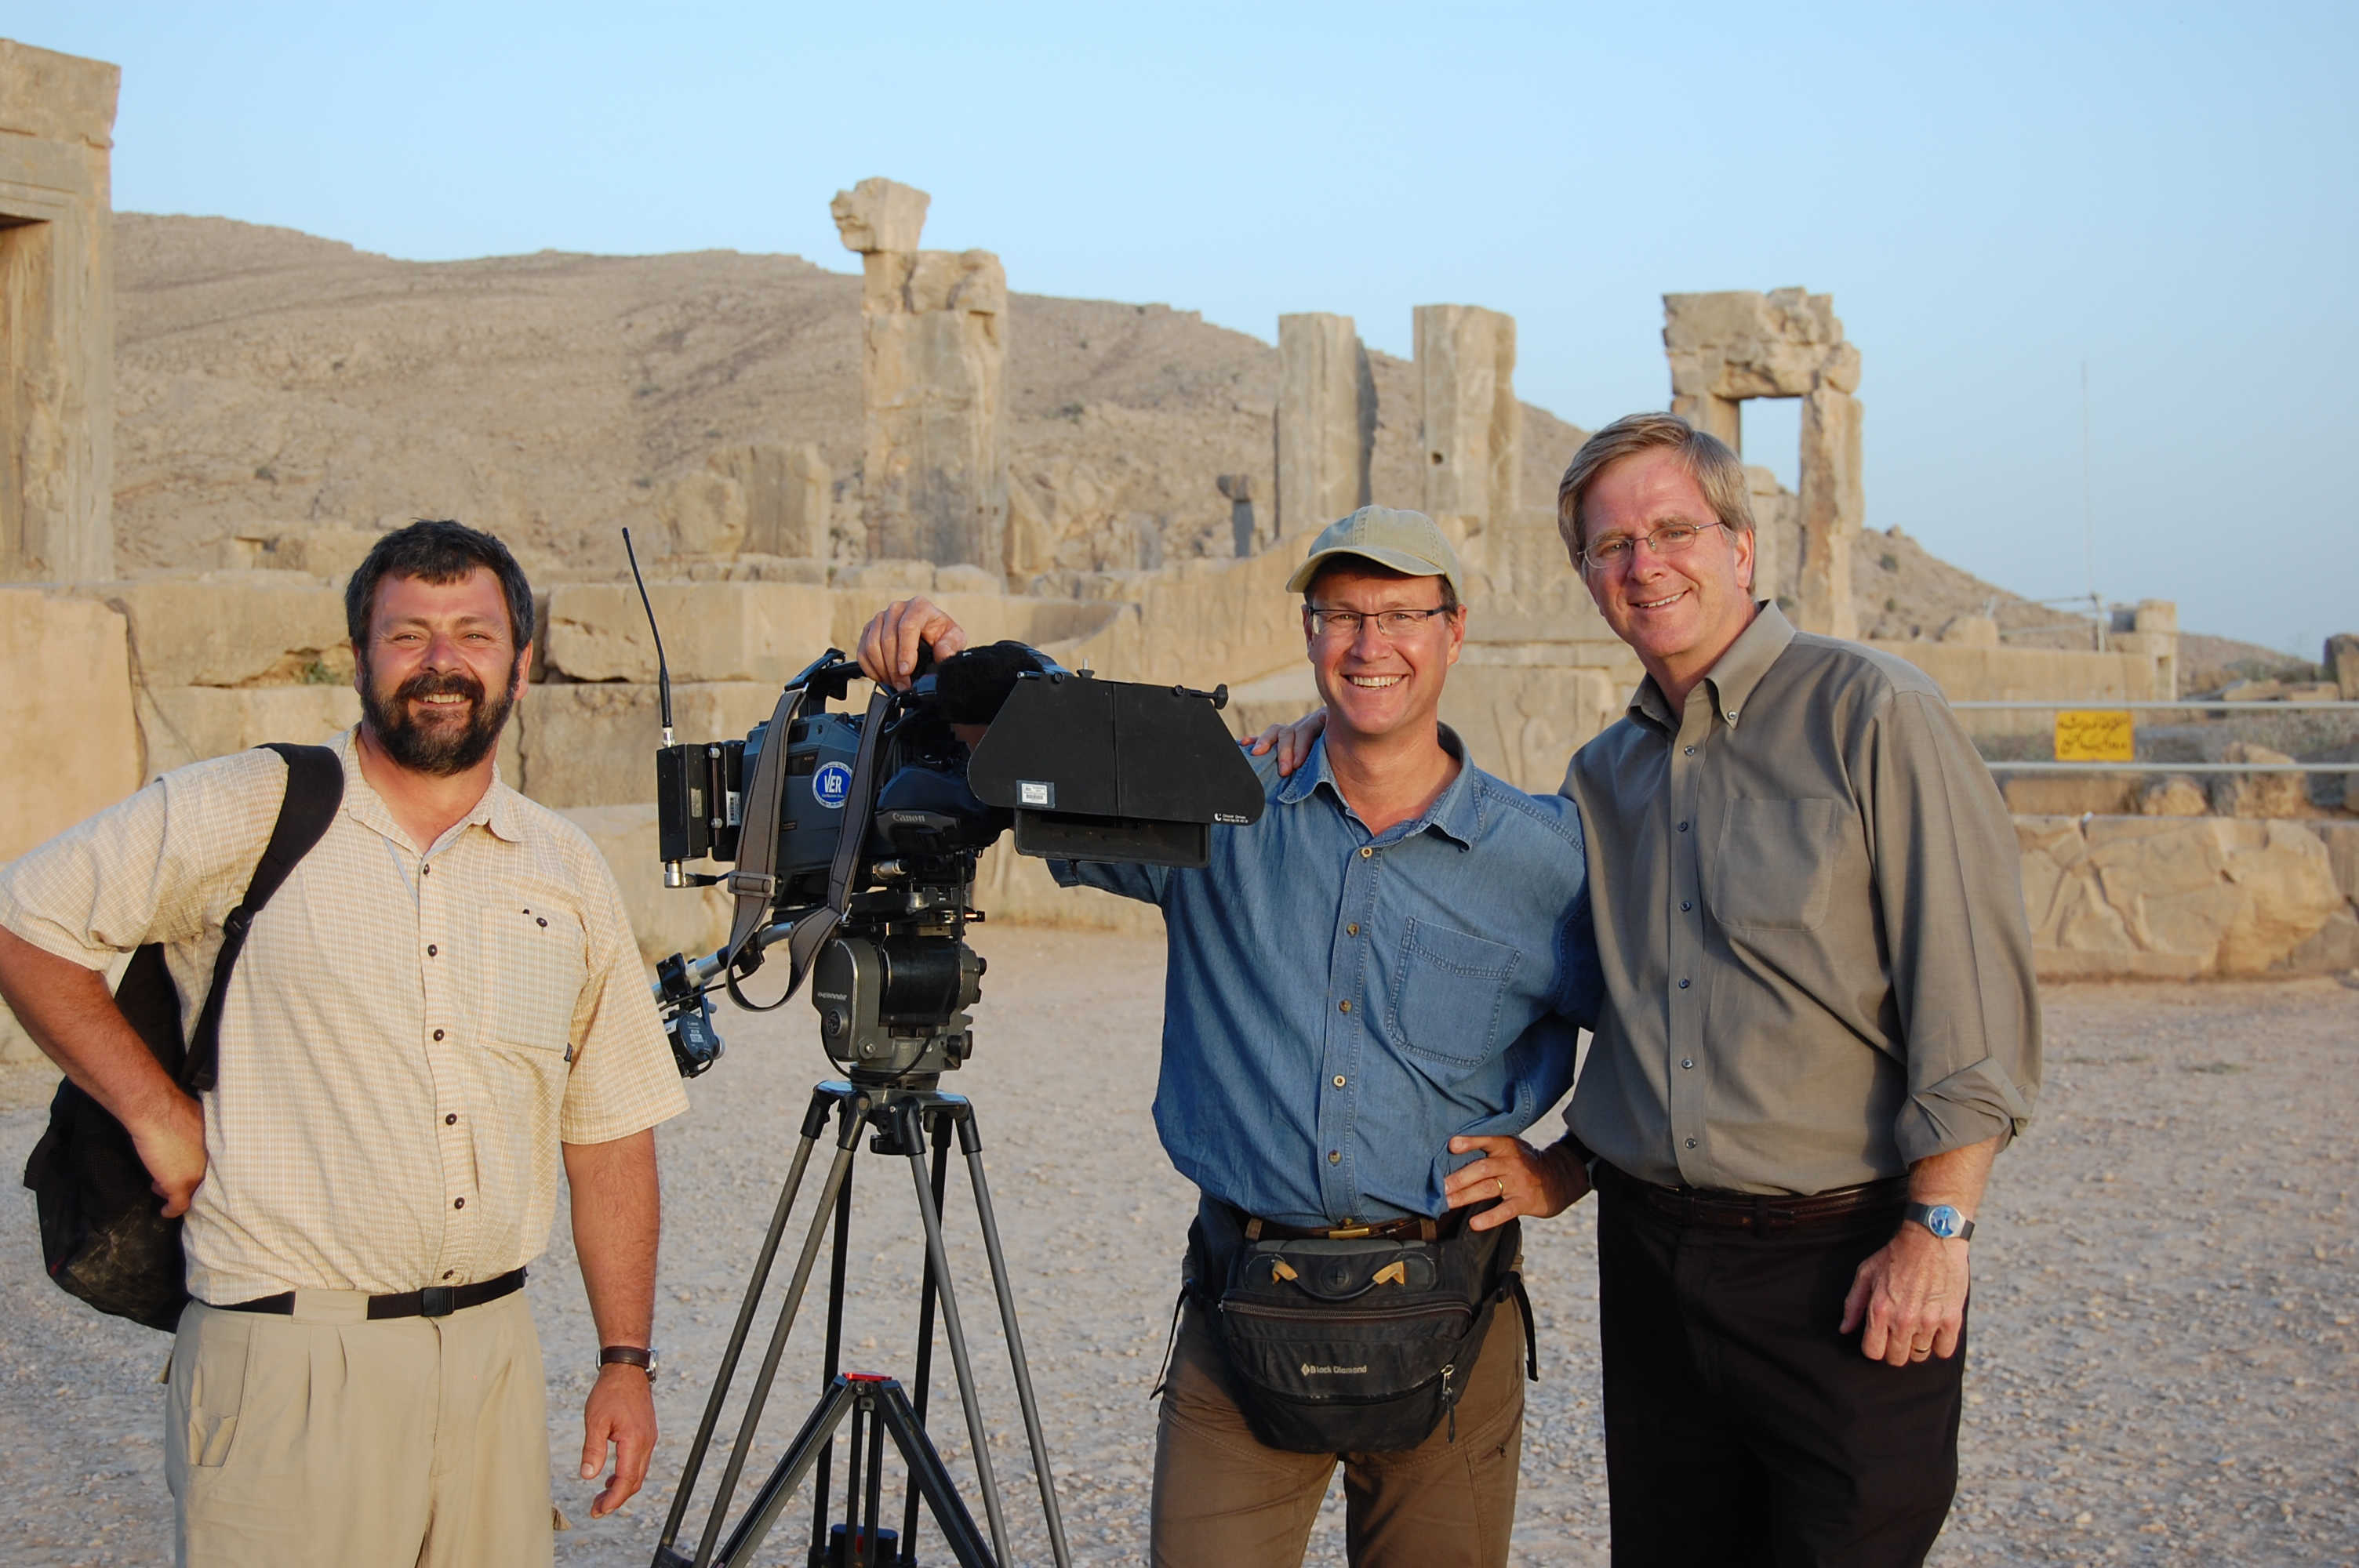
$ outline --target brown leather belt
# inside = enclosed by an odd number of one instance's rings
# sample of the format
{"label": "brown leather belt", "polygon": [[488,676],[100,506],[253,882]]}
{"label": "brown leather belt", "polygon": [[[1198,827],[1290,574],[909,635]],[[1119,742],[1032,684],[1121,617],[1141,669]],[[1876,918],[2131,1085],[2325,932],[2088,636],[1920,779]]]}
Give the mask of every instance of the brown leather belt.
{"label": "brown leather belt", "polygon": [[1898,1177],[1811,1195],[1756,1195],[1689,1188],[1667,1188],[1637,1179],[1602,1161],[1595,1166],[1594,1184],[1598,1188],[1680,1224],[1713,1227],[1774,1231],[1805,1227],[1877,1209],[1897,1210],[1907,1200],[1908,1178]]}
{"label": "brown leather belt", "polygon": [[[452,1287],[429,1287],[418,1291],[370,1297],[365,1314],[369,1320],[441,1316],[505,1297],[524,1286],[527,1271],[521,1267],[490,1280]],[[290,1292],[241,1303],[223,1304],[217,1310],[292,1315],[297,1293]]]}
{"label": "brown leather belt", "polygon": [[1332,1239],[1393,1238],[1435,1240],[1453,1227],[1431,1218],[1411,1217],[1367,1225],[1331,1227],[1299,1227],[1248,1216],[1244,1222],[1244,1234],[1248,1242],[1263,1239]]}

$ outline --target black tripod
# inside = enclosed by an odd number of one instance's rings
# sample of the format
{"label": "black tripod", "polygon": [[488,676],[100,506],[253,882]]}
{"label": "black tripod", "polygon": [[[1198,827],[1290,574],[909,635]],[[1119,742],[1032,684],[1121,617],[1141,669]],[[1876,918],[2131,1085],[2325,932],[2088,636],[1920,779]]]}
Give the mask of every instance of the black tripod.
{"label": "black tripod", "polygon": [[[1068,1568],[1070,1560],[971,1106],[963,1097],[939,1092],[934,1074],[909,1074],[861,1082],[828,1081],[814,1088],[796,1150],[653,1559],[653,1568],[745,1568],[798,1487],[814,1470],[811,1568],[914,1568],[916,1516],[921,1497],[961,1568],[999,1568],[1010,1563],[1004,1516],[944,1245],[941,1213],[953,1128],[969,1173],[1055,1563]],[[842,1371],[841,1357],[853,1164],[863,1129],[874,1129],[873,1152],[908,1156],[928,1249],[919,1303],[914,1400],[889,1377]],[[674,1545],[813,1150],[832,1112],[839,1121],[836,1150],[698,1546],[692,1556]],[[786,1452],[715,1549],[822,1239],[832,1219],[833,1236],[824,1360],[827,1387]],[[938,1296],[989,1530],[986,1542],[925,1430]],[[898,1531],[881,1522],[883,1443],[889,1433],[909,1474]],[[843,1521],[832,1527],[828,1517],[833,1435],[850,1420]]]}

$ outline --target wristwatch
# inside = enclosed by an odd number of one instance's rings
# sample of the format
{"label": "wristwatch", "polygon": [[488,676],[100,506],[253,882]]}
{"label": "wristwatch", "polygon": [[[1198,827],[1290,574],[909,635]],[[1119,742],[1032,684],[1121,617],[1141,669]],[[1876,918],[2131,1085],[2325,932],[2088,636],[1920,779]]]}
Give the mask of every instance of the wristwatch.
{"label": "wristwatch", "polygon": [[1974,1229],[1973,1222],[1964,1217],[1955,1206],[1948,1204],[1928,1205],[1910,1203],[1904,1209],[1904,1219],[1922,1225],[1936,1237],[1944,1239],[1970,1240]]}
{"label": "wristwatch", "polygon": [[602,1347],[599,1358],[601,1368],[608,1365],[622,1364],[640,1368],[651,1380],[655,1378],[658,1351],[652,1346],[616,1345]]}

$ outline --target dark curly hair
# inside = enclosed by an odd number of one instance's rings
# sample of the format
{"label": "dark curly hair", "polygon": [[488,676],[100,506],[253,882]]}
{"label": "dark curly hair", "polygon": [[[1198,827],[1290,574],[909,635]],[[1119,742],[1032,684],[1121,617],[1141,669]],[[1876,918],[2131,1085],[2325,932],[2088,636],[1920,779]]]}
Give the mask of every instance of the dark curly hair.
{"label": "dark curly hair", "polygon": [[377,587],[387,577],[413,578],[437,585],[461,581],[479,567],[490,568],[498,579],[507,606],[515,645],[519,654],[531,644],[536,628],[535,608],[529,584],[511,552],[497,537],[451,520],[421,520],[382,536],[352,576],[345,589],[346,630],[357,654],[365,660],[370,617]]}

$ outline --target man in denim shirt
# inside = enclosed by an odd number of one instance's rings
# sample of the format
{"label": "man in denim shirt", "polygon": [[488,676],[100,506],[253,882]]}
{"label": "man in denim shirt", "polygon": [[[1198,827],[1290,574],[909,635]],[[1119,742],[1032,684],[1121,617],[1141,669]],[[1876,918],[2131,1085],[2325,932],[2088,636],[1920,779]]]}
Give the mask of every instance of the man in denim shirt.
{"label": "man in denim shirt", "polygon": [[[1052,862],[1057,878],[1156,903],[1166,913],[1169,959],[1157,1127],[1174,1165],[1215,1205],[1279,1235],[1452,1233],[1469,1205],[1478,1231],[1564,1206],[1564,1162],[1540,1157],[1516,1139],[1571,1083],[1577,1029],[1595,1010],[1599,980],[1589,930],[1581,824],[1569,800],[1529,796],[1473,767],[1436,712],[1466,627],[1458,560],[1440,531],[1424,515],[1368,506],[1325,530],[1288,587],[1301,593],[1306,649],[1331,719],[1303,769],[1281,781],[1273,757],[1256,761],[1268,800],[1259,822],[1216,832],[1203,870]],[[1354,1564],[1505,1563],[1522,1435],[1521,1314],[1515,1300],[1501,1303],[1449,1422],[1414,1447],[1391,1453],[1301,1454],[1262,1444],[1241,1413],[1226,1357],[1193,1294],[1183,1314],[1159,1421],[1152,1528],[1154,1563],[1238,1568],[1299,1563],[1337,1458],[1346,1462],[1347,1533]],[[946,654],[965,643],[954,621],[919,599],[886,609],[863,633],[859,656],[873,677],[905,685],[922,640]]]}

